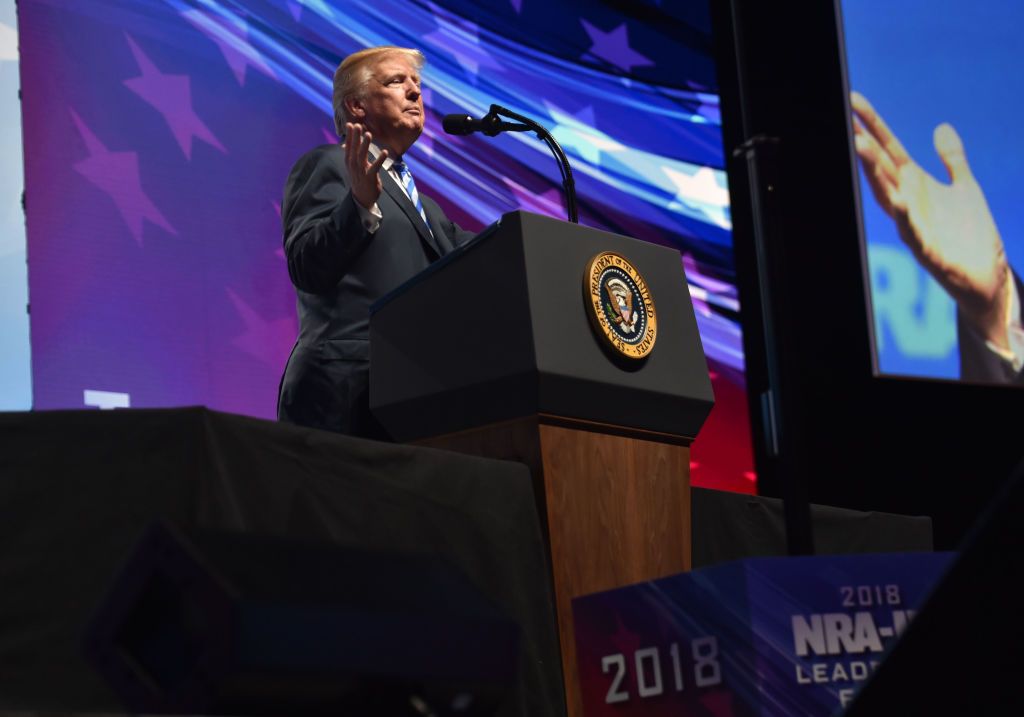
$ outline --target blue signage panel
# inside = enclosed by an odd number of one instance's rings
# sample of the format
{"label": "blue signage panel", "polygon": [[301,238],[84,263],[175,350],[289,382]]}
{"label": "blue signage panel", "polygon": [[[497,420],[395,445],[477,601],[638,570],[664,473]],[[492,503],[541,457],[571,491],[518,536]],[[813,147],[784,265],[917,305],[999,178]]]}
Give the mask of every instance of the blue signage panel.
{"label": "blue signage panel", "polygon": [[850,701],[857,686],[868,678],[953,559],[951,552],[750,559],[580,598],[573,602],[578,665],[586,717],[684,715],[830,715]]}

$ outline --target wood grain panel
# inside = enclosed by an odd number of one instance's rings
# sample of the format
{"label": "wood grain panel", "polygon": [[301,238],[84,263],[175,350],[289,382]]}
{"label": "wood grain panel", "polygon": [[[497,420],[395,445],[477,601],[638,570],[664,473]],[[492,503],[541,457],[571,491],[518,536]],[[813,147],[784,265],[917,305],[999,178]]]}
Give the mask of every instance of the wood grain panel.
{"label": "wood grain panel", "polygon": [[575,642],[572,623],[571,600],[575,597],[686,571],[690,569],[689,451],[686,447],[545,425],[540,425],[540,439],[546,495],[549,542],[568,710],[570,717],[582,716],[582,704],[578,686]]}
{"label": "wood grain panel", "polygon": [[583,717],[578,684],[571,606],[571,598],[689,570],[691,563],[690,520],[689,449],[684,437],[616,435],[561,419],[546,421],[544,416],[535,416],[419,441],[423,445],[477,455],[521,461],[530,467],[549,552],[569,717]]}

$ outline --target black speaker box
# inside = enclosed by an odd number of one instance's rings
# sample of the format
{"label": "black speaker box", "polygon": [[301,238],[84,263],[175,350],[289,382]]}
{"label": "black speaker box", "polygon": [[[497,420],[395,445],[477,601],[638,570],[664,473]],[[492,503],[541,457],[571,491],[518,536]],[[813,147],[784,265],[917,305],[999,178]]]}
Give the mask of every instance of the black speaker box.
{"label": "black speaker box", "polygon": [[449,566],[431,557],[358,552],[332,545],[310,544],[242,534],[183,534],[163,523],[152,526],[139,542],[89,626],[85,641],[86,656],[132,712],[149,714],[268,715],[406,715],[490,715],[512,689],[518,656],[518,627]]}

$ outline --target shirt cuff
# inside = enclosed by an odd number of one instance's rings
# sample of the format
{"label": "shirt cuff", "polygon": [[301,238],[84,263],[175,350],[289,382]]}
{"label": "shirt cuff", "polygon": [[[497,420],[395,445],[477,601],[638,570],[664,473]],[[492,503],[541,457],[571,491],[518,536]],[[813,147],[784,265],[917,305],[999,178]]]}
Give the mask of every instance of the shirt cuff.
{"label": "shirt cuff", "polygon": [[370,234],[374,234],[379,228],[382,218],[382,214],[376,202],[368,209],[363,206],[360,202],[355,201],[356,206],[360,216],[360,220],[365,230]]}
{"label": "shirt cuff", "polygon": [[1010,280],[1010,309],[1007,326],[1007,334],[1010,350],[1000,348],[990,341],[986,341],[987,347],[997,355],[1011,365],[1015,373],[1019,373],[1024,367],[1024,328],[1022,324],[1020,300],[1015,281]]}

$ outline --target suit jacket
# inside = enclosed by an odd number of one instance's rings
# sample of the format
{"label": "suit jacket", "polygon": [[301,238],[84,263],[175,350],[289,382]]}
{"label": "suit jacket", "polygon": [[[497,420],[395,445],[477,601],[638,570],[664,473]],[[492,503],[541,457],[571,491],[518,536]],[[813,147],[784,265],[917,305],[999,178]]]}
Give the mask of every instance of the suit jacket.
{"label": "suit jacket", "polygon": [[[982,338],[972,329],[963,314],[957,311],[957,326],[960,367],[960,380],[981,383],[1004,383],[1024,385],[1024,372],[1014,372],[1012,365],[989,349]],[[1014,272],[1013,277],[1018,295],[1024,305],[1024,283],[1019,275]]]}
{"label": "suit jacket", "polygon": [[369,412],[368,399],[369,351],[369,311],[371,304],[473,236],[450,221],[434,201],[419,193],[432,233],[427,228],[412,202],[386,171],[381,171],[383,190],[377,203],[383,217],[375,234],[368,234],[349,188],[344,152],[340,145],[323,145],[305,154],[295,163],[285,186],[282,210],[285,250],[290,278],[296,289],[300,331],[281,380],[278,398],[278,420],[366,437],[387,438],[385,433]]}

